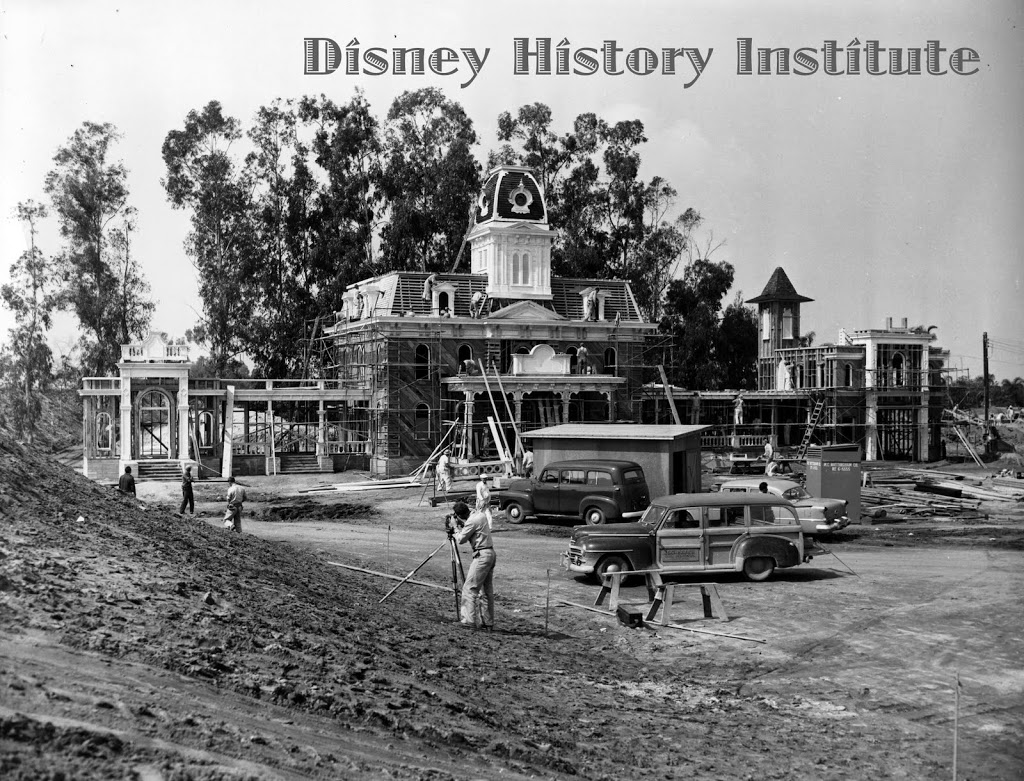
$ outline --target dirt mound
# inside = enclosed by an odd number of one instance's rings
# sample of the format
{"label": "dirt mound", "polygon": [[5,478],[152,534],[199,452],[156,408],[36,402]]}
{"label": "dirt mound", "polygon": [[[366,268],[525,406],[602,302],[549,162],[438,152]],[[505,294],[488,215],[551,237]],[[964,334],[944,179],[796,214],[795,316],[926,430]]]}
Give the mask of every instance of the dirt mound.
{"label": "dirt mound", "polygon": [[684,669],[636,660],[631,630],[613,625],[597,640],[550,634],[510,597],[498,598],[506,621],[498,632],[474,632],[454,622],[451,592],[407,588],[381,608],[379,584],[287,544],[273,543],[140,504],[15,444],[0,441],[0,658],[0,774],[5,778],[364,778],[421,779],[519,777],[616,779],[681,777],[858,778],[885,776],[897,766],[904,777],[930,777],[939,771],[935,759],[915,749],[895,756],[866,750],[849,719],[835,717],[808,729],[803,705],[735,694],[744,681],[714,676],[714,658]]}
{"label": "dirt mound", "polygon": [[372,505],[365,503],[350,503],[346,502],[334,503],[317,502],[310,499],[301,499],[285,505],[267,507],[254,516],[261,520],[271,522],[284,522],[298,520],[322,520],[326,521],[335,520],[357,521],[371,520],[379,514]]}

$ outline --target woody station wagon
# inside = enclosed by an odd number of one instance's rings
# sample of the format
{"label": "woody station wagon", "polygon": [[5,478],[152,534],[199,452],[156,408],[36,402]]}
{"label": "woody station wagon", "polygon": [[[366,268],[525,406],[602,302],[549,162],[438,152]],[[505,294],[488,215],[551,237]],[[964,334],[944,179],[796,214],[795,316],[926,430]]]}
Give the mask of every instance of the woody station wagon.
{"label": "woody station wagon", "polygon": [[562,556],[563,566],[570,571],[602,578],[609,571],[656,570],[662,574],[723,571],[743,572],[752,581],[766,581],[777,568],[792,567],[811,560],[813,552],[818,552],[812,541],[806,549],[800,520],[790,502],[772,495],[711,493],[707,494],[679,494],[656,498],[638,522],[601,526],[578,526],[573,528],[568,549]]}

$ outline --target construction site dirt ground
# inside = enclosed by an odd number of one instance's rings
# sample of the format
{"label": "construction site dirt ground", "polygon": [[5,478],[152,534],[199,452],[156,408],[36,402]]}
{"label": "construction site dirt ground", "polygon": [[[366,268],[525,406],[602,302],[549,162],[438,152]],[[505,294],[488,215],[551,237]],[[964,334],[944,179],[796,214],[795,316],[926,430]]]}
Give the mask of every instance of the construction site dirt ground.
{"label": "construction site dirt ground", "polygon": [[[177,516],[178,485],[143,482],[134,501],[8,442],[0,441],[0,772],[5,779],[472,778],[931,779],[952,777],[955,738],[959,779],[1019,779],[1024,763],[1024,508],[984,520],[916,518],[850,527],[825,544],[833,553],[755,584],[731,575],[676,580],[680,583],[714,582],[730,619],[705,618],[694,588],[672,610],[676,628],[628,628],[609,615],[566,604],[593,605],[598,587],[558,568],[571,524],[529,522],[515,527],[495,515],[497,629],[489,633],[456,624],[443,507],[431,508],[418,488],[349,493],[307,489],[365,478],[359,474],[248,479],[243,535],[222,528],[224,483],[199,483],[196,518]],[[407,574],[440,546],[414,580],[380,603],[396,582],[374,573]],[[624,588],[623,602],[644,604],[646,589]]]}

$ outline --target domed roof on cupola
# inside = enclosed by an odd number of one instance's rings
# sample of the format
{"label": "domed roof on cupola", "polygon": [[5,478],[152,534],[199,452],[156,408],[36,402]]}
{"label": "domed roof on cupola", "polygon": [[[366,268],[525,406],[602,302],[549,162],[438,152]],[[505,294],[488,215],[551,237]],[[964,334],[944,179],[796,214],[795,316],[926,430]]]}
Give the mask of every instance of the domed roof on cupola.
{"label": "domed roof on cupola", "polygon": [[494,169],[490,172],[478,200],[477,224],[497,220],[520,222],[526,221],[531,222],[547,223],[546,207],[543,194],[531,168],[503,165]]}

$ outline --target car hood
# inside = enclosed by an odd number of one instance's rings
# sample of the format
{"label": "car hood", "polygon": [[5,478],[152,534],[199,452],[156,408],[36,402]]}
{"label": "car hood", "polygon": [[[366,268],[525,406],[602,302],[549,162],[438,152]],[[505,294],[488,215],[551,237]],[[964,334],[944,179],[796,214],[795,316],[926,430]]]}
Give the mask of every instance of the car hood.
{"label": "car hood", "polygon": [[623,522],[605,525],[583,525],[573,527],[571,538],[574,541],[582,540],[590,536],[602,537],[647,535],[649,531],[648,527],[636,522]]}
{"label": "car hood", "polygon": [[534,484],[533,480],[529,478],[518,477],[514,477],[510,479],[502,481],[502,488],[494,488],[492,492],[497,491],[509,491],[530,492]]}

